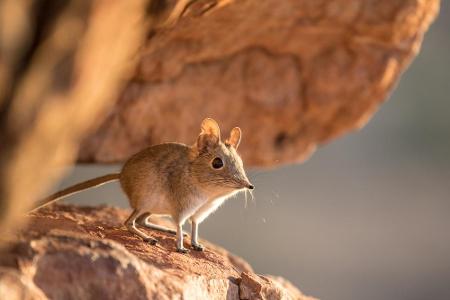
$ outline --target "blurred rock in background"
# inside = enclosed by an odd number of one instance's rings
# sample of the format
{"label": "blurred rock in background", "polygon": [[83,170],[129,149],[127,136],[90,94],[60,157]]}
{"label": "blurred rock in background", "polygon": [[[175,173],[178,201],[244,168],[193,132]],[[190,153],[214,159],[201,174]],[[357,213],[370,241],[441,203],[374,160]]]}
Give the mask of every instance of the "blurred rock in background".
{"label": "blurred rock in background", "polygon": [[[200,1],[190,9],[173,29],[157,31],[145,44],[141,51],[137,69],[115,106],[97,132],[85,140],[80,149],[80,162],[121,162],[144,147],[168,141],[193,143],[198,130],[198,124],[207,116],[217,120],[225,133],[238,124],[245,134],[239,151],[248,166],[271,166],[303,161],[314,151],[317,145],[350,131],[364,126],[390,92],[401,74],[420,48],[423,35],[438,12],[439,1],[374,1],[248,0],[244,1]],[[218,2],[211,9],[210,2]]]}

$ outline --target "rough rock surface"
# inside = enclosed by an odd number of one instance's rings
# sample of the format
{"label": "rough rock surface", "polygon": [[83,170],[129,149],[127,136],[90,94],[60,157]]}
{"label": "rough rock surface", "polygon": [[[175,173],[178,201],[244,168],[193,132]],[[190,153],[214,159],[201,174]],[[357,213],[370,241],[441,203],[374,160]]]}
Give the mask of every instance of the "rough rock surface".
{"label": "rough rock surface", "polygon": [[167,141],[193,143],[201,120],[207,116],[216,118],[227,133],[233,126],[240,126],[244,133],[241,152],[247,165],[266,166],[305,160],[318,145],[349,131],[364,125],[387,96],[408,64],[419,50],[423,35],[438,12],[439,0],[264,0],[199,0],[190,6],[182,19],[172,28],[152,32],[141,51],[139,66],[109,116],[97,132],[86,140],[81,148],[78,160],[86,162],[120,162],[145,146]]}
{"label": "rough rock surface", "polygon": [[211,299],[291,299],[312,300],[313,298],[305,296],[287,281],[281,278],[257,275],[245,261],[210,243],[203,241],[207,249],[203,252],[191,251],[188,255],[175,252],[175,236],[154,231],[149,232],[160,241],[156,246],[149,245],[130,233],[121,225],[129,212],[118,208],[104,207],[90,208],[65,205],[57,205],[31,214],[29,218],[29,226],[19,234],[19,238],[0,255],[0,295],[7,295],[8,299]]}

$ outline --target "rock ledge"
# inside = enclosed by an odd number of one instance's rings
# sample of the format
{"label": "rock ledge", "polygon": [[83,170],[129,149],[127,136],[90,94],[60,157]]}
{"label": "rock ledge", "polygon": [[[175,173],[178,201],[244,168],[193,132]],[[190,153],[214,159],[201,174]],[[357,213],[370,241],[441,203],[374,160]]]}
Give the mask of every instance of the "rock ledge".
{"label": "rock ledge", "polygon": [[312,300],[313,298],[305,296],[291,284],[282,278],[255,274],[249,264],[219,247],[203,241],[207,248],[204,252],[192,251],[186,255],[175,252],[174,236],[154,231],[150,233],[160,241],[155,247],[147,244],[126,230],[122,223],[126,219],[128,212],[122,209],[109,207],[79,207],[68,205],[57,205],[29,215],[29,225],[0,257],[0,294],[8,295],[8,299],[174,299],[291,299]]}

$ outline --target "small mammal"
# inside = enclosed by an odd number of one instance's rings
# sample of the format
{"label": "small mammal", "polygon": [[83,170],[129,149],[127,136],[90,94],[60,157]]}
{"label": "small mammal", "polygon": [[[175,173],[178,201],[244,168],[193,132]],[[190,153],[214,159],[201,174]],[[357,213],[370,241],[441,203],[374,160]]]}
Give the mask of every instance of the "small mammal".
{"label": "small mammal", "polygon": [[[127,229],[140,237],[146,242],[155,245],[157,241],[136,227],[136,223],[145,227],[169,233],[176,234],[177,240],[176,244],[178,252],[184,253],[188,252],[183,243],[183,234],[182,227],[186,220],[190,218],[192,225],[191,244],[194,250],[202,251],[203,247],[198,241],[198,225],[214,211],[229,197],[241,190],[247,189],[251,190],[255,188],[249,181],[244,170],[242,161],[237,151],[242,135],[240,128],[236,127],[232,129],[227,140],[222,142],[218,123],[210,118],[206,118],[201,125],[201,131],[195,143],[191,146],[178,143],[165,143],[149,147],[139,152],[126,161],[120,173],[109,174],[77,184],[47,197],[37,209],[75,193],[113,181],[118,180],[134,211],[125,222]],[[177,226],[176,231],[149,222],[150,214],[161,215],[170,215]]]}

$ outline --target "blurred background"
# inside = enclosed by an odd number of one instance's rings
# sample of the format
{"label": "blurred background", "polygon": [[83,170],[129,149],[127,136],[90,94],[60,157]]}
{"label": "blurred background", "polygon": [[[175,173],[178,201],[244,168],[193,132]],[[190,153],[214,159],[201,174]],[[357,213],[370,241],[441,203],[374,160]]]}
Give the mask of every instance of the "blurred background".
{"label": "blurred background", "polygon": [[[367,299],[450,299],[450,73],[450,3],[442,0],[441,14],[425,37],[421,52],[404,75],[390,98],[364,129],[322,146],[306,163],[269,170],[250,170],[250,177],[256,186],[255,201],[249,201],[246,208],[243,195],[232,199],[204,222],[200,228],[200,236],[224,247],[249,261],[257,272],[284,276],[306,293],[322,299]],[[115,183],[71,197],[70,202],[82,205],[108,204],[129,207],[118,185]],[[119,169],[120,166],[85,166],[77,166],[61,183],[61,187]]]}

